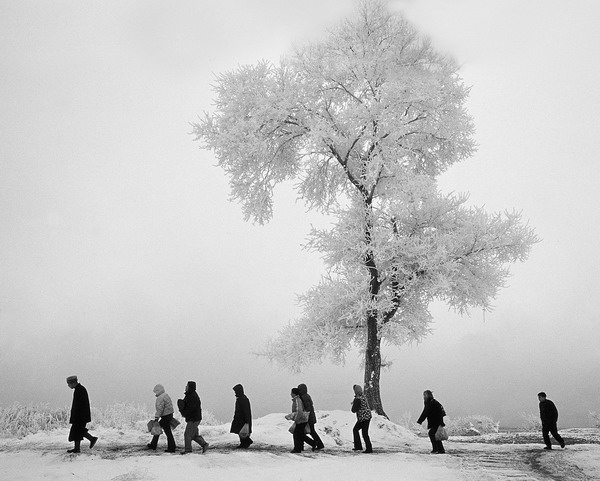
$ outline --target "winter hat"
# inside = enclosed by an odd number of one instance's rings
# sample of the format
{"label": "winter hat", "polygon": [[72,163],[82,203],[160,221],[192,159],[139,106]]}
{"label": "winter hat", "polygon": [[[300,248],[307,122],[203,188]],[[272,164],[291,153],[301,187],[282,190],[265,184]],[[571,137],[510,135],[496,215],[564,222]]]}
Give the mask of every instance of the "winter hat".
{"label": "winter hat", "polygon": [[75,376],[70,376],[66,378],[67,383],[78,383],[78,379],[77,376],[73,375]]}
{"label": "winter hat", "polygon": [[300,390],[299,392],[298,388],[292,388],[291,391],[292,394],[296,395],[300,395]]}
{"label": "winter hat", "polygon": [[196,390],[196,382],[194,381],[188,381],[187,385],[188,387],[188,392],[195,392]]}
{"label": "winter hat", "polygon": [[163,385],[159,384],[157,384],[153,389],[153,391],[157,396],[165,392]]}
{"label": "winter hat", "polygon": [[359,395],[363,393],[362,387],[359,385],[355,385],[354,384],[353,389],[356,395]]}

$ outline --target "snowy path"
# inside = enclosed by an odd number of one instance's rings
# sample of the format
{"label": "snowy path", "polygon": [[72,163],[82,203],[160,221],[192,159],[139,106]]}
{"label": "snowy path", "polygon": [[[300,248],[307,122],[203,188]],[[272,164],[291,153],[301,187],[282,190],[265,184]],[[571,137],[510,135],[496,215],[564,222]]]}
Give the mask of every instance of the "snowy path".
{"label": "snowy path", "polygon": [[480,481],[504,479],[517,481],[550,480],[567,480],[572,481],[598,479],[589,469],[587,471],[577,465],[578,460],[581,454],[586,453],[592,460],[600,454],[600,447],[587,445],[572,446],[565,450],[544,451],[539,445],[533,446],[497,445],[493,446],[476,444],[470,446],[466,449],[458,448],[453,449],[451,456],[460,458],[460,468],[465,480],[476,480]]}
{"label": "snowy path", "polygon": [[600,479],[600,445],[581,445],[569,447],[565,450],[543,451],[539,445],[491,445],[475,443],[449,443],[447,456],[431,455],[414,449],[428,446],[413,446],[410,450],[382,449],[369,456],[354,453],[343,448],[332,448],[320,453],[307,452],[301,455],[290,454],[288,446],[259,445],[243,451],[226,444],[212,446],[206,454],[174,455],[146,450],[139,446],[108,445],[77,455],[66,454],[62,445],[21,448],[14,449],[7,445],[0,446],[0,480],[15,481],[83,479],[91,481],[182,480],[202,479],[221,480],[240,479],[251,480],[324,480],[365,481],[369,480],[432,481],[575,481]]}
{"label": "snowy path", "polygon": [[[101,438],[92,451],[84,441],[80,455],[67,454],[65,450],[72,445],[67,442],[68,428],[32,434],[23,438],[0,438],[0,481],[59,481],[74,480],[97,481],[177,481],[217,480],[272,481],[563,481],[600,480],[600,433],[598,429],[565,431],[568,447],[544,452],[539,433],[523,434],[501,434],[452,439],[446,443],[447,455],[430,455],[430,441],[384,419],[375,418],[370,431],[375,453],[368,455],[352,452],[352,427],[356,418],[345,411],[320,412],[319,427],[326,448],[324,452],[291,454],[292,441],[284,415],[275,413],[255,420],[253,437],[255,442],[249,450],[236,450],[237,438],[229,433],[229,425],[202,426],[200,431],[210,444],[209,450],[203,455],[195,445],[193,455],[165,454],[165,439],[161,440],[157,452],[145,448],[151,437],[141,428],[116,429],[95,427],[93,433]],[[183,430],[179,429],[174,434],[179,448],[183,446]]]}

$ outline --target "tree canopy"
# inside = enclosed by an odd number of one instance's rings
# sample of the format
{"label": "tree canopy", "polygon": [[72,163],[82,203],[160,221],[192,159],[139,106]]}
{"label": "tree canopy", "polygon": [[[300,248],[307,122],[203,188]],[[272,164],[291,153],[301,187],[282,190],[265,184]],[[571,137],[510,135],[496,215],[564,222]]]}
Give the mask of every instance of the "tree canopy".
{"label": "tree canopy", "polygon": [[356,16],[344,21],[320,41],[296,49],[277,64],[263,61],[217,75],[215,109],[193,126],[198,141],[215,152],[218,164],[229,175],[232,197],[241,203],[245,217],[262,224],[272,217],[273,188],[279,183],[293,178],[299,195],[309,207],[334,215],[337,220],[329,230],[312,230],[308,245],[322,253],[328,270],[320,283],[301,297],[304,315],[286,327],[268,344],[267,355],[294,369],[326,357],[342,363],[347,350],[356,344],[365,354],[365,391],[373,408],[384,414],[379,392],[382,340],[397,346],[428,335],[431,318],[428,308],[431,301],[439,298],[462,313],[470,307],[488,308],[508,275],[507,263],[525,260],[537,238],[531,228],[522,223],[518,212],[488,214],[481,208],[467,207],[467,195],[443,194],[437,189],[436,176],[474,153],[473,123],[464,106],[470,89],[464,85],[454,60],[439,53],[403,17],[389,13],[382,1],[363,1]]}

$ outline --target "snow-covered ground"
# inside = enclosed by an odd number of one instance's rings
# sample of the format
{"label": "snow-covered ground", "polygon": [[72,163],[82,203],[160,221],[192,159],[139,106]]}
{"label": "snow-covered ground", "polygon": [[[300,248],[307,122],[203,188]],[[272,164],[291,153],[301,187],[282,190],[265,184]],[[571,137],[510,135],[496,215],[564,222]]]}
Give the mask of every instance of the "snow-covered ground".
{"label": "snow-covered ground", "polygon": [[[0,439],[0,481],[35,480],[107,480],[111,481],[168,480],[322,480],[366,481],[371,480],[474,480],[600,480],[600,430],[562,430],[563,435],[569,444],[565,450],[543,451],[540,436],[492,435],[475,438],[452,438],[446,442],[447,455],[431,455],[428,440],[380,417],[373,417],[370,432],[374,448],[374,454],[352,452],[352,427],[356,419],[352,413],[340,411],[318,412],[318,430],[326,446],[325,451],[314,453],[308,450],[301,454],[291,454],[292,438],[287,429],[290,423],[284,419],[284,414],[271,414],[254,421],[253,445],[247,450],[236,449],[237,437],[229,433],[229,424],[217,426],[201,426],[201,432],[211,446],[204,455],[195,444],[193,454],[184,456],[164,452],[165,440],[163,436],[156,452],[145,449],[150,437],[141,422],[138,429],[121,430],[98,428],[91,432],[101,438],[92,451],[84,440],[81,455],[66,454],[68,429],[41,432],[19,439]],[[182,425],[174,431],[178,447],[183,446]]]}

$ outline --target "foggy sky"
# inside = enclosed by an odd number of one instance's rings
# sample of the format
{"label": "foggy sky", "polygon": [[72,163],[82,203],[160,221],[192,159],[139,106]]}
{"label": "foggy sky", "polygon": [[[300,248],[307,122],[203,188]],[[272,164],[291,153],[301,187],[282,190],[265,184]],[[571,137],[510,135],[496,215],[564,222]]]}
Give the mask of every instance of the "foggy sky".
{"label": "foggy sky", "polygon": [[[197,380],[204,408],[227,422],[233,412],[233,385],[243,383],[256,416],[289,410],[289,388],[305,381],[318,409],[349,409],[353,384],[363,382],[359,358],[351,352],[345,367],[323,363],[295,376],[254,355],[277,330],[300,314],[295,297],[315,284],[324,272],[319,256],[301,248],[311,225],[326,225],[327,221],[298,203],[289,184],[278,189],[273,221],[263,227],[244,222],[240,206],[230,202],[227,180],[211,154],[192,141],[190,122],[212,107],[214,74],[263,59],[276,60],[294,45],[319,39],[326,29],[354,11],[355,3],[345,0],[290,2],[259,0],[153,2],[0,1],[0,339],[0,402],[70,404],[71,393],[64,378],[76,373],[98,407],[116,401],[153,404],[153,385],[161,382],[174,399],[182,395],[186,380]],[[600,41],[597,34],[600,6],[596,1],[405,0],[389,2],[390,8],[403,13],[443,51],[452,54],[461,63],[463,79],[473,88],[467,106],[475,121],[478,152],[439,179],[443,191],[470,192],[470,204],[484,205],[488,211],[520,209],[541,238],[527,262],[513,266],[508,287],[500,292],[493,312],[460,317],[440,304],[432,305],[435,332],[421,344],[384,350],[393,367],[382,375],[382,401],[392,420],[420,414],[423,389],[432,389],[450,416],[486,414],[510,426],[520,425],[522,413],[537,412],[537,392],[544,389],[560,408],[560,425],[588,425],[587,412],[600,410],[599,348],[600,321],[597,187],[600,179],[598,135]]]}

